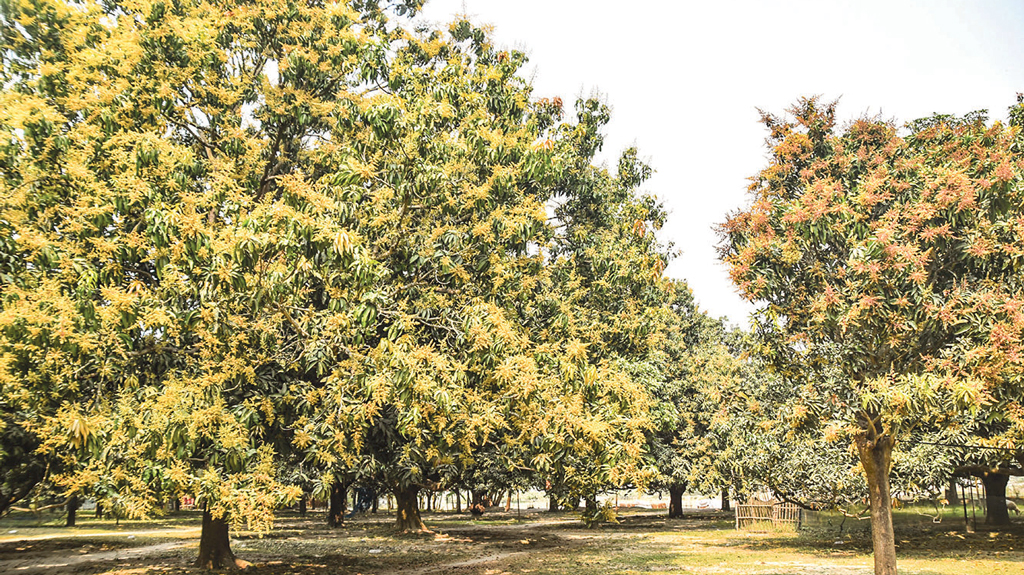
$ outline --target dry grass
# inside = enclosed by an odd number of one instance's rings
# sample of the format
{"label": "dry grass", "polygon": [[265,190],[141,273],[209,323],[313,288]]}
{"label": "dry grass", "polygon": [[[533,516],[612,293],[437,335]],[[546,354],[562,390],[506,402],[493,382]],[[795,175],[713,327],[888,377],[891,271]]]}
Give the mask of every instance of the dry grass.
{"label": "dry grass", "polygon": [[[340,574],[469,575],[592,575],[650,573],[680,574],[841,575],[871,573],[870,540],[866,522],[848,521],[839,533],[839,521],[819,521],[813,528],[798,533],[756,533],[734,530],[728,516],[713,511],[672,521],[650,511],[625,517],[621,523],[587,531],[569,515],[532,514],[517,522],[515,515],[492,514],[479,521],[467,520],[467,516],[429,515],[426,521],[436,533],[413,536],[394,535],[387,516],[359,518],[340,530],[323,527],[319,516],[285,516],[275,531],[265,537],[241,533],[232,545],[237,555],[255,563],[258,573],[314,575]],[[909,515],[898,522],[900,573],[991,575],[1024,571],[1024,549],[1019,549],[1022,529],[965,534],[960,523],[915,521]],[[149,536],[128,540],[126,534],[110,538],[83,537],[0,543],[0,572],[4,571],[4,560],[23,560],[22,566],[54,555],[65,556],[160,543],[169,538]],[[185,546],[160,549],[149,555],[76,565],[74,573],[151,575],[162,574],[185,575],[200,573],[188,566],[197,551],[194,540]],[[46,572],[71,572],[71,567]],[[177,523],[169,527],[180,529],[187,526]]]}

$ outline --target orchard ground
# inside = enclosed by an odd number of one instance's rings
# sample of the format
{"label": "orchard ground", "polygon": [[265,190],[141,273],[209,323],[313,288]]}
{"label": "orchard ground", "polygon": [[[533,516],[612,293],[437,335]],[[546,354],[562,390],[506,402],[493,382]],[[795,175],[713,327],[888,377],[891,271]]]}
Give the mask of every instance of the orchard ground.
{"label": "orchard ground", "polygon": [[[680,519],[667,519],[663,511],[623,509],[619,523],[586,530],[572,513],[522,512],[491,512],[474,521],[468,514],[425,513],[425,519],[433,534],[396,535],[391,528],[392,516],[384,511],[352,518],[340,529],[327,528],[320,513],[282,513],[273,532],[261,536],[239,531],[232,540],[234,553],[254,564],[256,573],[313,575],[340,574],[434,574],[497,575],[525,573],[586,575],[655,572],[670,574],[858,574],[871,572],[869,522],[820,514],[798,533],[779,531],[767,533],[734,530],[732,514],[714,510],[693,510]],[[197,554],[200,515],[196,512],[181,512],[153,521],[119,523],[80,516],[79,527],[67,529],[27,516],[9,516],[0,521],[0,573],[67,573],[143,575],[202,573],[189,566]],[[976,533],[965,533],[962,514],[947,507],[939,524],[923,514],[935,510],[923,507],[897,511],[897,546],[902,574],[985,574],[1020,573],[1024,567],[1024,517],[1000,532],[985,530],[980,514]]]}

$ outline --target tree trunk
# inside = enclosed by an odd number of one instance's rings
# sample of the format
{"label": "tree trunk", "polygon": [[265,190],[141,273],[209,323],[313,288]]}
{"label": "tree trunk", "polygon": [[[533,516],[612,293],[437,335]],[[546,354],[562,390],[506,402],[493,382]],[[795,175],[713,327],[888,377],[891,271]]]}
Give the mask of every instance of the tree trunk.
{"label": "tree trunk", "polygon": [[174,512],[179,512],[181,509],[181,502],[180,498],[174,498],[173,500],[172,507]]}
{"label": "tree trunk", "polygon": [[307,502],[305,493],[303,493],[299,501],[299,511],[300,515],[304,517],[307,511]]}
{"label": "tree trunk", "polygon": [[244,569],[249,566],[248,562],[236,558],[230,548],[230,543],[228,535],[228,524],[225,517],[214,518],[208,509],[204,509],[201,535],[198,558],[193,566],[203,569]]}
{"label": "tree trunk", "polygon": [[402,532],[424,532],[429,531],[426,527],[421,518],[418,505],[418,497],[419,487],[413,486],[403,488],[397,488],[394,493],[396,498],[397,505],[396,522],[396,528]]}
{"label": "tree trunk", "polygon": [[870,433],[875,437],[869,437],[869,432],[864,432],[857,437],[856,443],[869,488],[875,575],[897,575],[896,561],[889,478],[893,441],[889,435]]}
{"label": "tree trunk", "polygon": [[459,489],[455,489],[456,509],[456,513],[461,513],[462,511],[461,500],[461,494]]}
{"label": "tree trunk", "polygon": [[683,486],[672,486],[669,488],[670,498],[668,517],[672,518],[677,518],[682,517],[682,504]]}
{"label": "tree trunk", "polygon": [[506,505],[505,504],[504,510],[506,513],[510,511],[513,493],[510,489],[507,494]]}
{"label": "tree trunk", "polygon": [[721,511],[731,511],[729,488],[727,487],[723,487],[721,497]]}
{"label": "tree trunk", "polygon": [[559,511],[559,505],[557,499],[552,493],[549,497],[549,512],[555,512]]}
{"label": "tree trunk", "polygon": [[327,520],[329,527],[338,527],[343,525],[346,508],[346,496],[347,486],[340,481],[336,481],[332,484],[329,499],[329,507]]}
{"label": "tree trunk", "polygon": [[95,511],[95,517],[98,521],[103,519],[103,507],[101,502],[97,501]]}
{"label": "tree trunk", "polygon": [[371,513],[376,514],[378,511],[379,495],[375,488],[372,498],[372,508]]}
{"label": "tree trunk", "polygon": [[74,527],[76,524],[76,513],[80,505],[79,499],[77,495],[73,495],[67,500],[66,507],[67,512],[66,521],[66,527]]}
{"label": "tree trunk", "polygon": [[951,476],[945,492],[945,496],[947,503],[951,506],[959,505],[959,497],[957,491],[956,476]]}
{"label": "tree trunk", "polygon": [[584,498],[585,506],[585,512],[592,516],[597,510],[598,505],[597,502],[596,497],[590,496]]}
{"label": "tree trunk", "polygon": [[1009,475],[1004,473],[983,473],[981,478],[985,487],[986,497],[986,524],[993,526],[1003,526],[1010,525],[1010,519],[1006,502],[1006,491]]}

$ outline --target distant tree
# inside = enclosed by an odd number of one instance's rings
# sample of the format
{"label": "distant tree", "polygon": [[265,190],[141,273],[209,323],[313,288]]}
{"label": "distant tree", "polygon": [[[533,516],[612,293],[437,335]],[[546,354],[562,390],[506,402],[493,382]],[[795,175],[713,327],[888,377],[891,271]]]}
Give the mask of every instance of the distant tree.
{"label": "distant tree", "polygon": [[682,494],[688,490],[718,494],[735,483],[731,462],[735,458],[728,421],[722,420],[721,389],[727,386],[726,379],[735,378],[740,367],[738,355],[741,349],[732,350],[726,343],[730,337],[721,321],[713,319],[697,307],[690,290],[683,282],[678,282],[665,326],[665,336],[659,347],[659,374],[651,379],[655,382],[651,391],[655,405],[652,409],[654,425],[649,434],[647,450],[659,474],[651,486],[670,492],[669,517],[682,516]]}
{"label": "distant tree", "polygon": [[[752,204],[725,223],[723,253],[735,282],[748,298],[762,303],[760,323],[773,332],[771,358],[784,371],[815,361],[809,358],[825,348],[841,368],[854,403],[837,403],[812,380],[793,409],[800,418],[823,411],[848,429],[854,438],[870,491],[876,574],[895,573],[896,565],[891,516],[889,475],[894,444],[906,431],[918,425],[952,420],[958,414],[995,402],[1008,422],[1020,399],[1021,263],[1021,135],[1019,125],[987,124],[981,113],[959,118],[941,116],[909,124],[903,137],[889,122],[861,118],[836,134],[834,105],[807,98],[792,108],[793,121],[766,114],[762,118],[770,132],[771,162],[751,184]],[[1019,106],[1010,117],[1019,118]]]}

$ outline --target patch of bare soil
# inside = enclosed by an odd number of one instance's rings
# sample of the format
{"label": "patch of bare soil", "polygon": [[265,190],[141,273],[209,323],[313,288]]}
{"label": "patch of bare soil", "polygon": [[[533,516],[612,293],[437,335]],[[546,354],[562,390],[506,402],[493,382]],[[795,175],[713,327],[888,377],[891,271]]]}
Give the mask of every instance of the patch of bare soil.
{"label": "patch of bare soil", "polygon": [[[263,537],[243,536],[233,540],[232,547],[236,555],[252,563],[262,575],[294,574],[303,575],[394,573],[405,575],[426,575],[464,572],[550,549],[564,550],[583,543],[579,538],[562,536],[559,532],[579,522],[571,519],[521,524],[506,524],[496,517],[493,523],[471,522],[456,517],[448,526],[443,520],[433,524],[434,533],[406,535],[395,534],[387,517],[351,522],[339,529],[328,529],[318,518],[296,519],[283,521],[270,535]],[[155,573],[181,575],[204,572],[191,566],[196,552],[197,539],[177,539],[166,541],[128,539],[129,534],[122,533],[115,539],[50,539],[42,541],[20,541],[0,545],[0,573],[22,573],[32,575],[40,573],[118,574]]]}
{"label": "patch of bare soil", "polygon": [[[149,545],[133,546],[120,541],[72,546],[66,546],[67,541],[49,540],[45,543],[57,543],[53,545],[34,545],[23,542],[10,553],[5,549],[0,549],[0,557],[5,557],[0,563],[0,573],[15,573],[27,575],[79,572],[79,568],[91,564],[119,563],[150,557],[166,551],[183,547],[195,547],[195,542],[178,540]],[[5,548],[13,545],[4,545]]]}

